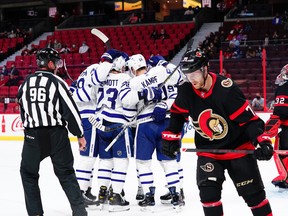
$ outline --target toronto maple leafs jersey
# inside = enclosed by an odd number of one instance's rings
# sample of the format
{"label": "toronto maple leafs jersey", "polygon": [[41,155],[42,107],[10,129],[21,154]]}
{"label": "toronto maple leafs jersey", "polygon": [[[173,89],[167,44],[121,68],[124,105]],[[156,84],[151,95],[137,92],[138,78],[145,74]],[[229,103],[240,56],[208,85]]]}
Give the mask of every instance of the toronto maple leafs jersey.
{"label": "toronto maple leafs jersey", "polygon": [[[137,104],[138,109],[144,106],[144,101],[139,99],[138,95],[138,91],[142,91],[144,89],[148,87],[159,87],[173,71],[162,66],[157,66],[152,68],[144,74],[135,77],[131,79],[123,85],[119,95],[121,100],[123,104]],[[179,71],[176,71],[167,81],[163,87],[162,100],[166,102],[169,109],[176,98],[177,92],[177,85],[181,79],[181,75]],[[151,116],[155,106],[155,102],[154,104],[147,105],[145,109],[138,115],[138,120],[140,120]]]}
{"label": "toronto maple leafs jersey", "polygon": [[105,81],[103,81],[98,89],[97,98],[97,108],[98,110],[105,106],[99,117],[104,119],[107,121],[115,123],[121,123],[123,124],[129,122],[131,118],[133,118],[137,110],[135,104],[125,104],[123,105],[121,100],[119,96],[118,96],[120,91],[123,84],[132,78],[126,73],[112,73],[110,72]]}
{"label": "toronto maple leafs jersey", "polygon": [[[203,92],[194,88],[190,82],[186,82],[178,88],[178,94],[175,101],[170,110],[171,114],[170,124],[167,129],[168,130],[174,133],[180,133],[184,124],[190,115],[195,129],[195,144],[197,148],[204,149],[254,149],[253,143],[257,144],[257,138],[263,131],[264,127],[264,123],[254,112],[243,94],[239,88],[231,79],[211,73],[213,82],[209,92]],[[233,158],[236,154],[223,154],[223,159]],[[214,157],[209,153],[196,153],[199,155],[204,155]]]}
{"label": "toronto maple leafs jersey", "polygon": [[87,67],[79,76],[76,82],[76,89],[74,89],[73,94],[73,98],[77,105],[80,112],[81,117],[84,118],[88,118],[90,115],[95,114],[96,109],[97,105],[97,94],[99,85],[104,81],[105,81],[112,66],[112,64],[108,62],[102,62],[104,63],[97,64],[93,64]]}

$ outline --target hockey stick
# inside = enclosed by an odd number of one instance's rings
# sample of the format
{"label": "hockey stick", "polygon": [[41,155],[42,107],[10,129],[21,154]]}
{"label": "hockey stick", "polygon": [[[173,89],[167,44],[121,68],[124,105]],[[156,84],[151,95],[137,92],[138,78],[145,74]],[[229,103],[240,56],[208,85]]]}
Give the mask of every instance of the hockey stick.
{"label": "hockey stick", "polygon": [[[125,131],[129,126],[128,122],[125,126],[124,124],[122,129],[119,133],[105,149],[106,152],[109,151],[109,150],[115,143],[125,132]],[[165,84],[173,75],[178,69],[180,66],[180,64],[178,64],[178,65],[161,84],[158,88],[161,89]],[[147,103],[149,104],[145,104],[141,107],[139,109],[135,115],[130,121],[129,123],[133,122],[144,109],[147,108],[148,105],[152,103]]]}
{"label": "hockey stick", "polygon": [[[104,132],[109,132],[117,130],[124,127],[127,124],[128,124],[129,127],[133,125],[135,123],[130,121],[128,123],[117,126],[113,127],[105,126],[93,116],[89,116],[88,121],[89,119],[89,121],[92,125],[94,127]],[[136,122],[139,123],[143,122],[152,118],[151,117],[151,116],[144,118]]]}
{"label": "hockey stick", "polygon": [[99,30],[95,28],[91,29],[91,34],[92,34],[96,36],[101,40],[103,41],[106,46],[106,49],[109,50],[110,48],[110,41],[108,37],[102,32]]}
{"label": "hockey stick", "polygon": [[[185,152],[197,152],[214,153],[228,153],[245,154],[254,154],[255,150],[251,150],[233,149],[204,149],[186,148],[182,148],[182,151]],[[288,150],[274,150],[274,153],[277,154],[284,155],[288,155]]]}
{"label": "hockey stick", "polygon": [[73,82],[74,82],[74,81],[70,75],[67,69],[66,62],[64,58],[63,63],[64,69],[68,78]]}

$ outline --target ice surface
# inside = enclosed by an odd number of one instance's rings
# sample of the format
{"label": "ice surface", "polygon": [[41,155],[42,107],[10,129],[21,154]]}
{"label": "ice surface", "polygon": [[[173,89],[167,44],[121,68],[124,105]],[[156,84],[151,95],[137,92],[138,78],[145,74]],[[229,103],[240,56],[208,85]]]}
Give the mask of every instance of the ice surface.
{"label": "ice surface", "polygon": [[[166,192],[164,175],[160,165],[154,160],[153,165],[156,190],[156,205],[154,213],[141,211],[136,202],[135,197],[137,190],[137,182],[135,168],[135,162],[133,158],[130,161],[129,169],[125,186],[126,198],[130,203],[130,210],[125,212],[109,213],[106,207],[104,210],[88,208],[88,216],[95,216],[116,215],[122,216],[161,215],[165,216],[178,215],[203,216],[202,206],[199,200],[198,191],[196,186],[195,171],[196,158],[195,153],[183,153],[182,158],[182,163],[184,170],[184,188],[186,205],[183,208],[181,212],[177,213],[168,205],[162,205],[158,197]],[[1,172],[0,185],[0,215],[7,216],[22,216],[27,215],[19,169],[21,157],[22,142],[16,141],[0,141],[0,168]],[[41,164],[40,173],[40,186],[45,216],[71,216],[71,210],[67,199],[55,175],[54,175],[50,158],[46,158]],[[281,190],[274,187],[270,182],[277,174],[273,159],[267,162],[259,162],[261,172],[266,189],[267,195],[272,207],[274,216],[288,216],[288,190]],[[238,196],[234,187],[227,174],[227,179],[224,183],[223,187],[222,198],[225,216],[247,216],[252,215],[250,210],[242,199]],[[94,173],[93,193],[97,194],[98,189],[96,177],[98,173]],[[75,157],[75,163],[77,163],[78,154],[76,143],[72,143],[73,150]],[[94,169],[97,170],[97,162]]]}

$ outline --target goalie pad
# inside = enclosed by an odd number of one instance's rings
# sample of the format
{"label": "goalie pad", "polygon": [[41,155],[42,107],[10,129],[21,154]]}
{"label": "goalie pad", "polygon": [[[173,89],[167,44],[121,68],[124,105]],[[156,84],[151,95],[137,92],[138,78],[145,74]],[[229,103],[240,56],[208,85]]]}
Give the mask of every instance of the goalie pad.
{"label": "goalie pad", "polygon": [[281,119],[280,121],[279,116],[271,114],[270,118],[265,124],[265,129],[263,135],[268,136],[271,138],[277,136],[278,132],[278,130],[281,124]]}
{"label": "goalie pad", "polygon": [[[278,154],[274,154],[273,156],[276,166],[279,176],[278,176],[272,180],[272,184],[276,185],[274,186],[279,186],[283,184],[287,179],[288,175],[287,171],[288,167],[288,158],[283,158]],[[275,140],[274,148],[275,150],[279,150],[279,137],[277,136]]]}

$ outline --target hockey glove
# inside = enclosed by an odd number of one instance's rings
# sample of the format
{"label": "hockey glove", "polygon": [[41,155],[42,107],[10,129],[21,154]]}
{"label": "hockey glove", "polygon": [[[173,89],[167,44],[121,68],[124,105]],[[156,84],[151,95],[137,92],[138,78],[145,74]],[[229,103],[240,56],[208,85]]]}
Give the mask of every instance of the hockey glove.
{"label": "hockey glove", "polygon": [[164,59],[164,57],[160,55],[157,55],[150,57],[148,61],[148,64],[152,66],[153,67],[157,66],[158,65],[165,65],[165,63],[169,63]]}
{"label": "hockey glove", "polygon": [[277,135],[278,133],[278,128],[279,128],[281,124],[281,119],[280,121],[279,116],[271,114],[270,118],[265,124],[265,129],[263,135],[268,136],[271,138]]}
{"label": "hockey glove", "polygon": [[261,160],[270,160],[273,155],[273,147],[272,147],[270,138],[266,136],[261,135],[257,138],[259,146],[254,152],[256,159]]}
{"label": "hockey glove", "polygon": [[161,152],[165,155],[171,158],[176,158],[176,156],[180,151],[180,144],[181,134],[175,134],[169,131],[164,131],[163,130],[162,135]]}
{"label": "hockey glove", "polygon": [[161,100],[162,96],[162,90],[158,88],[154,87],[148,87],[144,89],[143,88],[142,92],[138,92],[138,94],[139,100],[144,99],[145,104],[146,103],[150,101],[151,101],[155,102]]}
{"label": "hockey glove", "polygon": [[167,104],[164,102],[161,102],[157,103],[153,111],[152,116],[152,117],[156,123],[163,121],[166,117],[166,112],[168,108]]}
{"label": "hockey glove", "polygon": [[123,52],[121,52],[121,56],[126,60],[124,61],[128,61],[129,59],[129,57],[127,53]]}
{"label": "hockey glove", "polygon": [[119,51],[115,49],[110,49],[101,56],[101,62],[107,61],[108,62],[112,63],[114,59],[118,58],[118,57],[122,56],[122,52]]}

